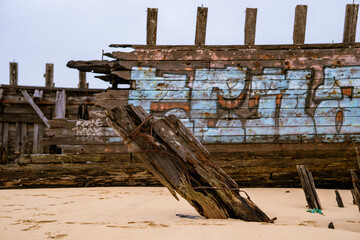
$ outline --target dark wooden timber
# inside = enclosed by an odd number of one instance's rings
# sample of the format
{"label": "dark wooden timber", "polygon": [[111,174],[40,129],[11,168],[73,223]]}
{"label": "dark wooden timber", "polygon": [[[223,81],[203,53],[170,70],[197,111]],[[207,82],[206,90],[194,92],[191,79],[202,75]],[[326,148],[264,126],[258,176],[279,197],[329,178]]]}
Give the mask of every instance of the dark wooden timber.
{"label": "dark wooden timber", "polygon": [[125,139],[126,144],[136,157],[142,160],[146,166],[163,185],[167,187],[171,194],[177,199],[176,192],[185,199],[197,210],[199,214],[207,218],[239,218],[248,221],[257,221],[268,222],[271,220],[248,198],[243,197],[234,189],[238,189],[238,185],[223,171],[212,162],[210,154],[184,125],[180,120],[173,115],[159,119],[154,119],[140,107],[136,107],[130,104],[126,106],[108,110],[108,116],[107,120],[109,124],[121,137]]}
{"label": "dark wooden timber", "polygon": [[307,5],[297,5],[295,9],[295,18],[294,22],[293,39],[293,43],[296,44],[304,44],[305,40],[306,25],[307,11]]}
{"label": "dark wooden timber", "polygon": [[356,41],[356,33],[358,14],[359,4],[347,4],[346,6],[345,21],[344,26],[343,43],[351,43]]}
{"label": "dark wooden timber", "polygon": [[359,169],[360,171],[360,148],[358,147],[355,148],[356,152],[356,157]]}
{"label": "dark wooden timber", "polygon": [[297,165],[296,167],[298,171],[298,172],[301,182],[305,195],[306,200],[308,205],[308,208],[313,209],[322,209],[319,198],[317,194],[313,178],[311,172],[307,170],[307,168],[303,165]]}
{"label": "dark wooden timber", "polygon": [[54,81],[53,83],[54,74],[53,76],[54,72],[54,64],[47,63],[46,65],[44,77],[45,77],[45,87],[54,87]]}
{"label": "dark wooden timber", "polygon": [[257,14],[257,9],[255,8],[247,8],[246,11],[245,25],[245,29],[244,44],[247,45],[254,45],[255,43],[256,26]]}
{"label": "dark wooden timber", "polygon": [[353,190],[353,194],[355,202],[355,204],[358,206],[359,210],[360,213],[360,183],[359,179],[356,174],[353,170],[350,170],[351,178],[352,176]]}
{"label": "dark wooden timber", "polygon": [[198,7],[197,12],[196,30],[195,35],[195,45],[203,45],[205,44],[206,34],[207,16],[208,12],[208,8],[204,7]]}
{"label": "dark wooden timber", "polygon": [[9,72],[9,83],[10,85],[17,86],[18,84],[18,63],[16,62],[10,62],[9,65],[10,65]]}
{"label": "dark wooden timber", "polygon": [[78,88],[85,89],[83,88],[87,89],[89,86],[89,85],[86,81],[86,72],[80,71],[79,72],[79,81]]}
{"label": "dark wooden timber", "polygon": [[343,208],[344,207],[342,199],[340,193],[339,194],[338,190],[335,190],[337,205],[338,203],[338,207]]}
{"label": "dark wooden timber", "polygon": [[147,40],[146,38],[147,45],[156,45],[157,31],[157,25],[158,9],[156,8],[148,8],[147,11]]}

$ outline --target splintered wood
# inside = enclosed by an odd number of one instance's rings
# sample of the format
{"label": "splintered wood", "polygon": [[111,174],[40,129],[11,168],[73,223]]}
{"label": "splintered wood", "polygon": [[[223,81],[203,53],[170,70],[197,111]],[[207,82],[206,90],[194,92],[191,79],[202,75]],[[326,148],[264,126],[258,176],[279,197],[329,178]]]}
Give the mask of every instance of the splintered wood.
{"label": "splintered wood", "polygon": [[145,165],[163,185],[167,187],[171,194],[178,200],[177,193],[189,202],[196,210],[201,215],[207,218],[217,218],[222,219],[231,218],[242,219],[248,221],[268,222],[271,221],[267,215],[251,201],[247,194],[239,189],[239,186],[221,169],[212,162],[210,154],[184,125],[178,118],[173,115],[160,118],[156,118],[146,113],[142,108],[130,104],[106,111],[108,116],[107,120],[109,124],[124,140],[129,149],[135,156],[143,161]]}

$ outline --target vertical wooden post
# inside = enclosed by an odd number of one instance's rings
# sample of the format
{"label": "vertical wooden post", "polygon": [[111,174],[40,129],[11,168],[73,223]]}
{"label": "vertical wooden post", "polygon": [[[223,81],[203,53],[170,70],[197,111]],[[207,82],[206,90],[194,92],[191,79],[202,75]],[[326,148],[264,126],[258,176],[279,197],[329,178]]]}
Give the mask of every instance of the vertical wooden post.
{"label": "vertical wooden post", "polygon": [[44,77],[45,77],[45,87],[53,87],[55,86],[53,81],[54,65],[54,64],[47,63],[46,66]]}
{"label": "vertical wooden post", "polygon": [[63,91],[57,91],[56,93],[55,110],[55,118],[65,119],[66,105],[66,95],[65,90],[61,90]]}
{"label": "vertical wooden post", "polygon": [[156,45],[157,31],[157,23],[158,9],[156,8],[148,8],[147,11],[147,37],[146,42],[147,40],[147,45]]}
{"label": "vertical wooden post", "polygon": [[33,138],[32,153],[34,154],[38,154],[39,137],[39,125],[38,123],[34,123],[33,132]]}
{"label": "vertical wooden post", "polygon": [[79,71],[79,81],[78,88],[82,88],[87,89],[88,87],[88,83],[86,81],[86,72]]}
{"label": "vertical wooden post", "polygon": [[196,30],[195,39],[195,45],[203,45],[205,44],[206,34],[206,28],[207,20],[208,8],[202,7],[198,7],[197,14]]}
{"label": "vertical wooden post", "polygon": [[293,32],[293,44],[304,44],[305,40],[306,25],[307,11],[307,5],[297,5],[295,11],[294,27]]}
{"label": "vertical wooden post", "polygon": [[9,70],[10,68],[9,75],[9,84],[15,86],[19,85],[18,84],[18,63],[16,62],[10,62],[10,66]]}
{"label": "vertical wooden post", "polygon": [[21,123],[21,131],[20,150],[20,154],[24,154],[26,152],[27,134],[27,123]]}
{"label": "vertical wooden post", "polygon": [[1,154],[1,163],[3,164],[7,164],[8,142],[9,123],[5,122],[0,125],[2,125],[1,127],[2,129],[0,141],[1,145],[0,147],[2,148],[0,150]]}
{"label": "vertical wooden post", "polygon": [[360,171],[360,148],[356,147],[355,149],[356,151],[356,155],[359,169]]}
{"label": "vertical wooden post", "polygon": [[21,123],[17,122],[16,125],[15,139],[14,152],[15,154],[19,154],[20,153],[21,143]]}
{"label": "vertical wooden post", "polygon": [[346,7],[345,19],[343,37],[343,43],[352,43],[356,41],[356,31],[358,15],[359,4],[347,4]]}
{"label": "vertical wooden post", "polygon": [[257,9],[255,8],[247,8],[246,11],[245,27],[244,44],[247,45],[254,45],[255,43],[256,24],[257,14]]}

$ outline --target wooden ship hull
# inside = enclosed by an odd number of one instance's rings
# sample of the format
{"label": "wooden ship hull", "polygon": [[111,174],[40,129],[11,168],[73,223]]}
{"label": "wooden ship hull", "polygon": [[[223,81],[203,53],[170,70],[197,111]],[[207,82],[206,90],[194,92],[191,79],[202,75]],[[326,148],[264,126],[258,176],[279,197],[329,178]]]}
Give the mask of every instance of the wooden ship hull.
{"label": "wooden ship hull", "polygon": [[[313,175],[317,187],[332,188],[351,188],[349,169],[358,169],[356,149],[360,144],[360,44],[356,43],[351,21],[345,27],[343,44],[303,44],[305,30],[294,30],[294,45],[254,45],[254,22],[250,21],[255,11],[248,10],[245,34],[245,45],[223,46],[205,46],[204,8],[199,8],[195,46],[156,46],[156,23],[148,18],[148,45],[109,45],[118,48],[132,47],[132,52],[117,51],[104,54],[113,60],[85,61],[70,61],[67,66],[83,72],[93,72],[103,74],[97,77],[112,84],[111,90],[86,89],[82,79],[80,89],[21,87],[14,84],[1,86],[0,106],[2,111],[0,116],[1,154],[4,165],[0,165],[0,188],[100,186],[151,186],[160,184],[125,147],[122,141],[106,123],[104,109],[129,104],[142,106],[147,112],[157,117],[175,114],[212,154],[212,159],[242,187],[300,187],[296,165],[306,165]],[[305,24],[300,13],[296,12],[296,26]],[[41,98],[36,97],[41,89],[44,93]],[[26,99],[24,89],[28,94],[33,100]],[[352,17],[350,10],[346,18]]]}

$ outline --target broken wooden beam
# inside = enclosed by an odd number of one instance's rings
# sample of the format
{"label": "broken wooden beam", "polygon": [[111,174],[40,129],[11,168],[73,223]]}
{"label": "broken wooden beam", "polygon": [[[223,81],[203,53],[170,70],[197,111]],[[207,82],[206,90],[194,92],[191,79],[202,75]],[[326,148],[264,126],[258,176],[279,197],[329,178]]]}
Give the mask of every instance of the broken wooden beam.
{"label": "broken wooden beam", "polygon": [[156,45],[157,31],[157,23],[158,9],[156,8],[148,8],[147,11],[147,40],[146,38],[147,45],[153,46],[151,45]]}
{"label": "broken wooden beam", "polygon": [[343,37],[343,43],[352,43],[356,41],[356,33],[358,14],[359,4],[347,4],[346,7],[345,19]]}
{"label": "broken wooden beam", "polygon": [[257,9],[255,8],[247,8],[246,10],[245,29],[244,44],[247,45],[254,45],[255,43],[256,25],[257,13]]}
{"label": "broken wooden beam", "polygon": [[355,202],[355,203],[358,207],[360,212],[360,182],[355,172],[351,169],[350,172],[352,180],[353,186],[353,194]]}
{"label": "broken wooden beam", "polygon": [[203,45],[205,44],[206,34],[207,16],[208,12],[208,8],[204,7],[198,7],[197,14],[196,28],[195,39],[195,45]]}
{"label": "broken wooden beam", "polygon": [[296,167],[301,181],[302,187],[304,191],[306,200],[308,205],[308,208],[313,209],[322,209],[319,198],[317,194],[315,186],[311,172],[307,170],[307,168],[303,165],[297,165]]}
{"label": "broken wooden beam", "polygon": [[40,118],[44,123],[47,126],[45,127],[50,127],[50,126],[48,122],[48,120],[37,105],[35,103],[26,90],[21,90],[21,92],[25,99],[31,106],[33,108]]}
{"label": "broken wooden beam", "polygon": [[244,197],[240,195],[239,186],[221,169],[212,162],[210,154],[184,125],[178,118],[173,115],[168,116],[158,119],[146,113],[142,108],[130,104],[130,105],[118,107],[111,110],[107,109],[107,122],[117,133],[124,141],[129,149],[135,156],[143,161],[145,165],[163,185],[167,187],[171,194],[177,199],[176,192],[185,199],[197,210],[199,214],[207,218],[236,218],[248,221],[253,221],[270,222],[268,216],[253,203],[248,196]]}
{"label": "broken wooden beam", "polygon": [[295,18],[294,22],[293,39],[293,44],[304,44],[305,40],[306,25],[307,11],[307,5],[297,5],[295,9]]}

